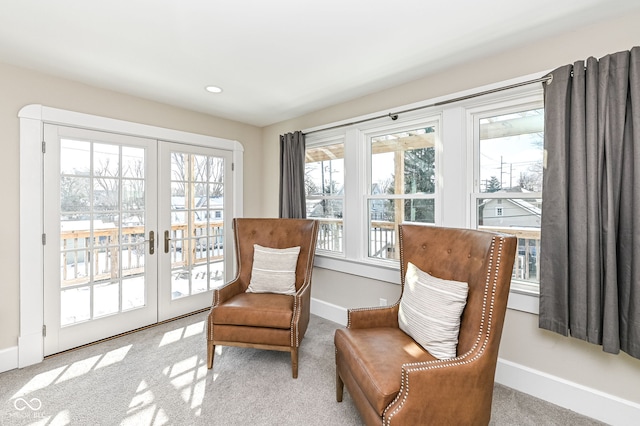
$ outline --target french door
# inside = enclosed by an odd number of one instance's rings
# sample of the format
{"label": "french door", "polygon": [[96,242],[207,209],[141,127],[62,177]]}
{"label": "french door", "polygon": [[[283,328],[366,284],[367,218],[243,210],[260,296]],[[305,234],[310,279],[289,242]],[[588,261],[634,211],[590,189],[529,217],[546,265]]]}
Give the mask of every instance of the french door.
{"label": "french door", "polygon": [[231,270],[233,255],[231,233],[225,232],[231,216],[224,213],[231,211],[230,197],[224,195],[231,186],[231,152],[175,143],[164,142],[159,145],[160,162],[164,172],[160,174],[160,202],[159,217],[160,241],[159,320],[164,320],[210,306],[212,301],[212,290],[226,282],[227,271]]}
{"label": "french door", "polygon": [[226,281],[229,260],[224,255],[224,248],[228,246],[224,210],[228,206],[224,196],[225,185],[230,185],[231,154],[226,151],[54,125],[45,125],[45,173],[44,218],[46,242],[44,246],[44,318],[45,324],[44,355],[52,354],[210,306],[212,289]]}

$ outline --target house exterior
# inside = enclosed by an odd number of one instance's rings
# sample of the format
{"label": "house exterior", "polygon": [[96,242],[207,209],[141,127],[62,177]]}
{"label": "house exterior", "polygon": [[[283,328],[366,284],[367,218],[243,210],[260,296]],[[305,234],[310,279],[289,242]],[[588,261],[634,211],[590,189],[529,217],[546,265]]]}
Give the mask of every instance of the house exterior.
{"label": "house exterior", "polygon": [[[210,197],[207,201],[207,197],[196,197],[193,207],[197,222],[214,221],[222,221],[223,217],[224,197]],[[186,223],[185,212],[185,196],[172,196],[171,199],[172,223]]]}
{"label": "house exterior", "polygon": [[485,199],[483,203],[479,204],[480,224],[485,226],[506,227],[525,227],[540,228],[541,222],[541,208],[537,206],[538,202],[534,203],[529,200],[513,198],[493,198],[489,199]]}

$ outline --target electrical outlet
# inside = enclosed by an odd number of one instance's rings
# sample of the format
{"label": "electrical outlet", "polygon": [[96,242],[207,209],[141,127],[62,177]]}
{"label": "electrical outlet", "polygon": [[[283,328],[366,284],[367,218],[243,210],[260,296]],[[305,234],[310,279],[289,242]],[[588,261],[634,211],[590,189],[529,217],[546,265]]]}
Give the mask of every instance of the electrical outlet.
{"label": "electrical outlet", "polygon": [[387,306],[387,299],[384,298],[380,298],[379,301],[379,305],[382,306]]}

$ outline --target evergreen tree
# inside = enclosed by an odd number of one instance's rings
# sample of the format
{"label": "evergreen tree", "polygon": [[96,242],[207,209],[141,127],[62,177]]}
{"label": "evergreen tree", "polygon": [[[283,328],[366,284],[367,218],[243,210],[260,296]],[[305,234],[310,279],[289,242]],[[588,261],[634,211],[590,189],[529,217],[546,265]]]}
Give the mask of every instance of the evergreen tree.
{"label": "evergreen tree", "polygon": [[[404,178],[405,193],[410,194],[423,193],[432,195],[435,191],[435,149],[432,147],[405,151],[404,168],[405,173]],[[417,200],[411,199],[405,201],[404,216],[405,221],[433,223],[435,219],[434,204],[433,200]]]}
{"label": "evergreen tree", "polygon": [[502,187],[501,183],[496,176],[491,176],[491,177],[487,183],[486,188],[486,192],[496,192],[502,189]]}

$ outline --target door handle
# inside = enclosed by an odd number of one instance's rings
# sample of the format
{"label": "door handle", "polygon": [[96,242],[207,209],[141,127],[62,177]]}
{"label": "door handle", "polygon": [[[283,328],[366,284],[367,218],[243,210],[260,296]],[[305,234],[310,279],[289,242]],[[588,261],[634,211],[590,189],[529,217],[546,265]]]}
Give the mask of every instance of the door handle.
{"label": "door handle", "polygon": [[154,231],[150,231],[149,234],[149,254],[152,255],[154,254],[155,250],[155,235]]}
{"label": "door handle", "polygon": [[165,253],[169,253],[170,245],[169,246],[169,241],[171,241],[171,238],[169,238],[169,231],[167,230],[165,230],[164,235],[164,251]]}

